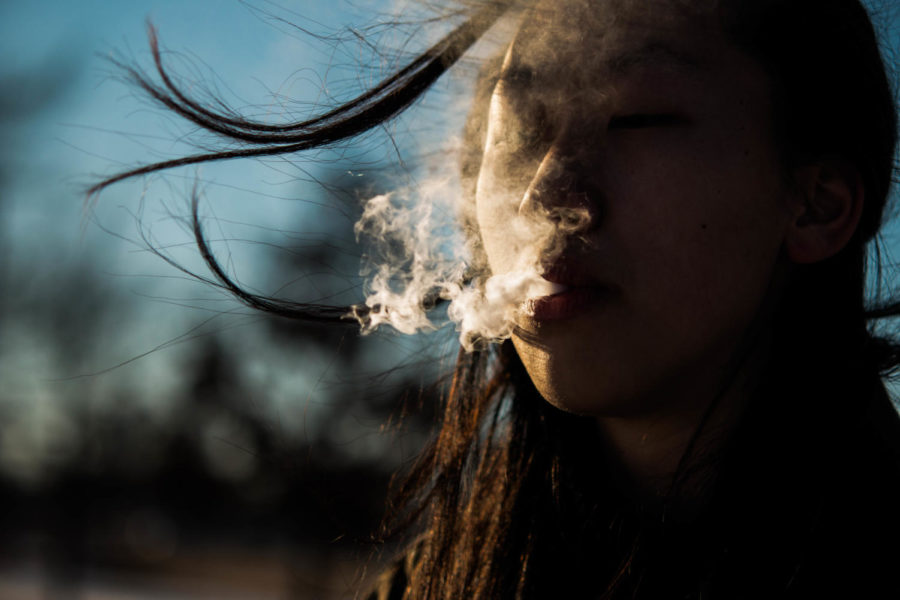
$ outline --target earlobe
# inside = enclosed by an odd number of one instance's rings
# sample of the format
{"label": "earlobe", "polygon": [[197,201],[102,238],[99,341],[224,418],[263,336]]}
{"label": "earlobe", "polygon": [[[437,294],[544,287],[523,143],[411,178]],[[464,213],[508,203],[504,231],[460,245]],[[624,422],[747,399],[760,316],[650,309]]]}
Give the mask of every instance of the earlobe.
{"label": "earlobe", "polygon": [[860,175],[855,167],[843,161],[828,161],[798,169],[795,173],[796,191],[793,214],[785,239],[785,248],[789,259],[794,263],[803,264],[815,263],[835,255],[847,245],[857,228],[861,215],[864,198],[864,193]]}

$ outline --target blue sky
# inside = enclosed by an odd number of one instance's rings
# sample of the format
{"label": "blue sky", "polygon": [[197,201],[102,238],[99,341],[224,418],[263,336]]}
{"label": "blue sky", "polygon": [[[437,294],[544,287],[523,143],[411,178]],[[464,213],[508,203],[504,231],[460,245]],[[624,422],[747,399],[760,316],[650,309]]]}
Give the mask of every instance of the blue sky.
{"label": "blue sky", "polygon": [[[143,194],[148,201],[141,220],[160,244],[183,244],[172,253],[194,267],[197,257],[182,229],[166,210],[181,216],[194,172],[116,186],[98,200],[95,223],[84,221],[83,186],[121,166],[184,153],[188,149],[172,141],[184,131],[175,120],[148,105],[119,80],[107,57],[114,53],[147,65],[146,18],[156,25],[173,66],[200,69],[195,79],[215,81],[235,106],[270,105],[274,94],[300,101],[317,99],[323,88],[336,94],[353,85],[354,43],[335,53],[335,45],[318,43],[253,8],[263,8],[319,33],[373,17],[345,2],[281,2],[278,6],[261,1],[53,1],[0,3],[0,78],[19,98],[15,116],[0,120],[4,182],[0,208],[0,275],[6,261],[18,275],[19,288],[9,292],[13,307],[0,321],[0,468],[30,481],[57,455],[78,445],[80,433],[68,414],[72,403],[90,403],[92,411],[112,410],[121,390],[140,390],[135,399],[160,418],[178,408],[172,405],[183,385],[190,344],[169,344],[211,331],[238,346],[248,359],[241,363],[247,380],[260,386],[277,415],[271,419],[287,430],[316,427],[316,404],[327,401],[328,393],[319,387],[333,357],[314,352],[276,356],[259,317],[246,311],[218,317],[197,333],[192,328],[218,311],[236,308],[211,290],[185,280],[170,267],[132,242],[138,237],[133,218]],[[249,224],[221,235],[254,239],[267,238],[265,227],[280,228],[312,208],[301,200],[319,192],[283,163],[272,166],[248,161],[199,169],[207,205],[222,220]],[[266,270],[251,248],[235,254],[235,269],[252,283],[268,284]],[[93,326],[68,322],[86,313],[55,309],[78,305],[90,291]],[[270,109],[273,119],[304,107],[287,104]],[[61,345],[57,332],[68,327],[70,339]],[[332,429],[358,436],[338,423]],[[90,290],[78,288],[88,278],[93,282]],[[373,359],[373,370],[390,366]],[[378,10],[378,2],[369,2],[366,11]],[[139,360],[108,370],[136,356]]]}

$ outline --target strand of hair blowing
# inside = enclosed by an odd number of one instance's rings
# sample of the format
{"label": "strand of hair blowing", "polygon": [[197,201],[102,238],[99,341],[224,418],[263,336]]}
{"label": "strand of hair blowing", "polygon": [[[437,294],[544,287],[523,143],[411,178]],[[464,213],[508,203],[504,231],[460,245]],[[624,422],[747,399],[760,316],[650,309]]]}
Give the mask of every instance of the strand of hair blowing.
{"label": "strand of hair blowing", "polygon": [[[488,0],[477,4],[467,20],[401,69],[358,97],[322,114],[300,122],[281,124],[262,123],[243,117],[225,106],[224,112],[212,111],[183,91],[172,78],[164,65],[155,28],[148,24],[149,43],[160,84],[139,68],[114,60],[130,80],[158,104],[235,146],[144,165],[118,173],[91,186],[86,193],[89,204],[106,188],[121,181],[173,168],[214,161],[289,154],[325,147],[357,136],[402,114],[483,35],[513,4],[515,0]],[[365,306],[330,306],[294,302],[262,296],[246,290],[227,274],[215,257],[206,239],[198,214],[198,199],[195,191],[192,206],[192,226],[196,242],[203,258],[213,277],[204,277],[192,272],[187,273],[211,285],[225,289],[249,307],[285,317],[310,322],[357,324],[359,316],[365,316],[369,308]],[[187,272],[183,267],[157,251],[164,260],[180,270]]]}

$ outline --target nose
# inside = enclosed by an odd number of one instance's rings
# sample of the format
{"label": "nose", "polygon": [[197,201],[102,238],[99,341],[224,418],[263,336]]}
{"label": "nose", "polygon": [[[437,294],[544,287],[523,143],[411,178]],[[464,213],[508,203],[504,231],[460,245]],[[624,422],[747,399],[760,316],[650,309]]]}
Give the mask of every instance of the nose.
{"label": "nose", "polygon": [[553,220],[562,221],[576,219],[577,223],[574,229],[580,233],[598,227],[602,216],[599,192],[589,181],[589,176],[598,166],[588,164],[585,156],[577,151],[577,143],[575,151],[566,151],[566,145],[557,140],[549,149],[544,156],[520,202],[519,214],[532,214],[543,213]]}

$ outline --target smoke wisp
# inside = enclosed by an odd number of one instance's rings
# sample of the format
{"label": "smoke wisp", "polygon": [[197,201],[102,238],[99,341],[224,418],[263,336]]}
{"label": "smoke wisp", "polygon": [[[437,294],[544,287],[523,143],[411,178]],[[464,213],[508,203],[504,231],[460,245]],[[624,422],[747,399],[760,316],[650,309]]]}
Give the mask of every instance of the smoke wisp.
{"label": "smoke wisp", "polygon": [[560,292],[563,287],[543,279],[544,266],[551,263],[563,251],[566,241],[581,229],[589,217],[586,210],[560,207],[511,213],[508,221],[510,268],[501,273],[493,273],[474,256],[478,247],[477,232],[466,232],[462,226],[459,187],[448,177],[421,184],[414,190],[407,189],[376,196],[366,202],[362,216],[355,226],[356,238],[367,247],[361,272],[365,279],[365,310],[353,311],[365,334],[387,325],[406,335],[447,325],[434,321],[428,314],[438,300],[448,301],[447,318],[456,326],[461,344],[468,352],[485,343],[503,341],[511,336],[518,320],[530,312],[530,300]]}

